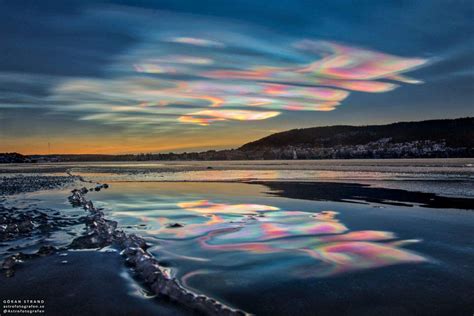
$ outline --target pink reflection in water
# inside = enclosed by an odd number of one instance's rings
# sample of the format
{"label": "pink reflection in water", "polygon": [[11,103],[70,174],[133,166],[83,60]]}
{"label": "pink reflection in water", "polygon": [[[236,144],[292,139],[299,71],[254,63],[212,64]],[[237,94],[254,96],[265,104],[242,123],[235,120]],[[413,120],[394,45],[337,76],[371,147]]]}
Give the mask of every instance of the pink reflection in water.
{"label": "pink reflection in water", "polygon": [[218,213],[241,214],[254,214],[258,211],[264,211],[279,210],[279,208],[271,206],[266,205],[252,204],[234,204],[214,203],[207,200],[197,200],[199,201],[186,202],[178,203],[178,206],[184,209],[191,211],[205,214]]}
{"label": "pink reflection in water", "polygon": [[250,204],[235,204],[215,203],[205,200],[178,203],[181,208],[201,214],[206,217],[206,221],[199,224],[191,224],[181,228],[167,231],[176,237],[191,236],[197,236],[198,244],[205,250],[243,252],[260,255],[265,254],[280,253],[310,257],[319,263],[312,266],[299,269],[295,273],[301,276],[324,277],[359,270],[377,268],[397,264],[426,262],[425,258],[420,255],[402,248],[404,241],[394,241],[397,237],[391,232],[369,230],[361,231],[351,231],[335,217],[339,214],[334,211],[324,211],[315,213],[296,211],[283,211],[273,206]]}

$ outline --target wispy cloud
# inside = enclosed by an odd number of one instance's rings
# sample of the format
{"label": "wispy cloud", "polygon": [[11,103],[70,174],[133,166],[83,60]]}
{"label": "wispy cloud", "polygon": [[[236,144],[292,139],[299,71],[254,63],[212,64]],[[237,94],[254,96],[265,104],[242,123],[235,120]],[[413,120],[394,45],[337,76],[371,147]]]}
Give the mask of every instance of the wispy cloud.
{"label": "wispy cloud", "polygon": [[[407,78],[402,74],[425,64],[427,59],[401,57],[333,42],[281,37],[277,34],[261,38],[258,31],[250,33],[238,25],[207,19],[205,24],[200,23],[203,19],[195,16],[177,16],[166,13],[158,24],[148,21],[142,42],[116,58],[116,62],[108,66],[106,78],[75,78],[63,80],[53,88],[48,99],[64,106],[55,106],[55,110],[77,112],[80,120],[91,120],[111,124],[144,125],[196,124],[202,126],[213,124],[225,124],[229,121],[248,121],[269,119],[289,111],[333,111],[355,91],[367,93],[381,93],[394,90],[401,84],[421,83],[415,79]],[[179,18],[180,24],[172,23]],[[155,33],[149,32],[155,26]],[[205,34],[213,34],[211,38]]]}
{"label": "wispy cloud", "polygon": [[[205,126],[213,124],[224,125],[232,121],[253,121],[270,119],[290,111],[334,111],[349,98],[354,91],[366,93],[385,93],[405,84],[422,83],[415,79],[408,78],[403,74],[427,64],[427,59],[402,57],[340,43],[288,37],[220,19],[204,18],[193,15],[183,15],[166,12],[160,13],[160,19],[145,10],[128,11],[121,6],[112,9],[96,9],[85,12],[95,19],[99,17],[135,22],[134,29],[137,44],[117,56],[103,68],[103,75],[92,77],[62,76],[50,77],[43,75],[0,74],[0,82],[8,77],[9,84],[17,86],[22,95],[18,98],[14,88],[2,94],[3,108],[27,107],[32,104],[53,111],[72,114],[79,120],[129,128],[143,128],[166,129],[176,125],[188,129],[190,124]],[[46,82],[40,92],[24,88],[42,80]],[[23,91],[33,91],[30,96]]]}
{"label": "wispy cloud", "polygon": [[222,47],[226,46],[223,43],[216,41],[201,38],[187,37],[175,37],[168,40],[171,41],[169,42],[184,44],[194,45],[199,46],[218,47]]}

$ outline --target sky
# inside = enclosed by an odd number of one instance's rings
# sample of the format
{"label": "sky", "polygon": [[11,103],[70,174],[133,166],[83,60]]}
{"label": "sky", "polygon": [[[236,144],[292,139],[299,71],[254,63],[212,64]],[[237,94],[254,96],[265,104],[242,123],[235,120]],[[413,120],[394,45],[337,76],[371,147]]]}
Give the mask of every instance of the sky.
{"label": "sky", "polygon": [[390,122],[474,116],[474,4],[471,0],[315,1],[284,0],[184,1],[177,0],[151,1],[48,1],[0,0],[0,152],[19,152],[25,154],[178,152],[233,148],[276,132],[296,128],[347,124],[354,125],[382,124]]}

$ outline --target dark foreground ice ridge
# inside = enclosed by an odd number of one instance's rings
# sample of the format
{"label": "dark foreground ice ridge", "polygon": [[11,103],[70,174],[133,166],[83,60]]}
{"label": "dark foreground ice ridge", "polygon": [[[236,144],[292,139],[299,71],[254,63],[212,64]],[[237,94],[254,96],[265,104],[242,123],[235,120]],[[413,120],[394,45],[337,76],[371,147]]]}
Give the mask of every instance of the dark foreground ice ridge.
{"label": "dark foreground ice ridge", "polygon": [[86,223],[89,232],[88,235],[76,238],[71,245],[71,248],[94,248],[114,245],[122,250],[121,254],[126,258],[126,262],[135,269],[137,274],[149,287],[155,294],[167,297],[181,304],[209,315],[246,315],[246,313],[232,308],[211,298],[197,294],[181,286],[176,279],[171,277],[167,269],[160,266],[158,262],[152,255],[147,252],[147,245],[145,239],[133,234],[129,234],[117,229],[117,222],[106,219],[103,212],[95,207],[92,201],[86,199],[87,189],[73,190],[69,200],[73,206],[82,206],[89,214]]}

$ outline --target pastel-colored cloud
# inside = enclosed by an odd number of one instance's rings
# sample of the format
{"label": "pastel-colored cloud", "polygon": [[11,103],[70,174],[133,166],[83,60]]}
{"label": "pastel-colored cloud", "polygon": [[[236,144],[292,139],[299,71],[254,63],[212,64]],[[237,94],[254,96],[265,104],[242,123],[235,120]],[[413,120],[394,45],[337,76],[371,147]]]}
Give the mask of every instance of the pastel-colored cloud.
{"label": "pastel-colored cloud", "polygon": [[302,87],[286,85],[278,84],[264,84],[264,88],[263,92],[267,95],[280,97],[300,99],[306,99],[328,101],[341,101],[345,99],[349,94],[349,92],[342,90],[329,88],[319,87]]}
{"label": "pastel-colored cloud", "polygon": [[169,56],[164,56],[159,58],[155,58],[147,60],[146,62],[151,63],[155,63],[162,64],[160,63],[171,64],[179,64],[202,65],[209,65],[213,63],[213,60],[210,58],[193,56],[185,55],[167,55]]}
{"label": "pastel-colored cloud", "polygon": [[316,86],[328,86],[340,88],[347,90],[375,93],[390,91],[396,88],[396,84],[374,80],[383,79],[393,80],[408,83],[421,83],[419,81],[400,75],[401,73],[415,69],[425,64],[428,60],[419,58],[405,58],[364,49],[323,41],[306,41],[295,43],[296,48],[311,52],[316,56],[324,56],[306,65],[296,65],[289,67],[281,67],[261,66],[235,70],[228,69],[212,70],[201,74],[206,77],[216,79],[237,79],[251,81],[264,81],[283,82],[287,84],[302,84]]}
{"label": "pastel-colored cloud", "polygon": [[136,64],[138,65],[134,65],[134,69],[138,72],[145,73],[176,73],[177,71],[175,68],[167,66],[163,66],[155,64]]}
{"label": "pastel-colored cloud", "polygon": [[171,42],[183,44],[195,45],[198,46],[222,47],[226,46],[223,43],[216,41],[206,39],[190,37],[174,37],[168,40]]}
{"label": "pastel-colored cloud", "polygon": [[295,45],[297,48],[318,54],[327,53],[328,55],[319,60],[311,63],[307,66],[297,71],[301,73],[311,73],[317,76],[335,79],[360,80],[371,80],[385,78],[399,74],[416,68],[426,63],[427,59],[415,58],[405,58],[364,49],[357,48],[326,41],[316,41],[306,40],[300,42]]}
{"label": "pastel-colored cloud", "polygon": [[183,123],[197,124],[198,125],[203,126],[207,126],[214,122],[221,121],[225,121],[225,119],[219,118],[211,118],[197,117],[189,115],[184,115],[179,117],[179,121]]}
{"label": "pastel-colored cloud", "polygon": [[211,122],[218,121],[234,120],[239,121],[247,121],[262,120],[277,116],[281,113],[280,112],[272,111],[258,112],[260,111],[238,110],[203,110],[196,112],[190,113],[180,117],[179,120],[184,123],[194,123],[205,126],[210,124]]}
{"label": "pastel-colored cloud", "polygon": [[352,46],[326,41],[287,39],[274,35],[271,41],[253,34],[239,33],[238,28],[226,29],[227,25],[220,25],[223,29],[206,38],[207,30],[195,30],[187,35],[182,29],[175,30],[163,21],[162,30],[158,29],[142,44],[118,57],[116,63],[110,66],[110,75],[94,79],[87,78],[71,79],[60,82],[53,90],[47,101],[57,104],[68,104],[55,108],[60,111],[80,112],[79,118],[111,124],[150,125],[170,126],[183,123],[207,126],[217,122],[266,120],[289,111],[333,111],[350,98],[353,91],[368,93],[382,93],[395,90],[404,84],[413,84],[421,82],[405,76],[406,72],[416,69],[427,63],[426,59],[401,57]]}

